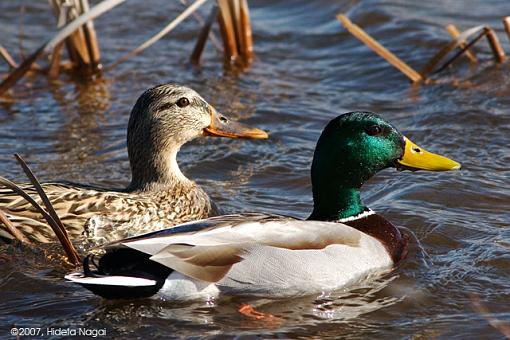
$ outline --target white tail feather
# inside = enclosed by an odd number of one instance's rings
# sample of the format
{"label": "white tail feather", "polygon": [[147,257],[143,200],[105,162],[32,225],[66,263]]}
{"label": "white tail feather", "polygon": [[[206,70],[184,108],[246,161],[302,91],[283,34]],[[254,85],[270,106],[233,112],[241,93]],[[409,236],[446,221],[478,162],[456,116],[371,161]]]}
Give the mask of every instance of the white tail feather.
{"label": "white tail feather", "polygon": [[82,284],[91,285],[104,285],[117,286],[132,287],[153,286],[157,285],[155,280],[132,277],[122,276],[115,276],[93,277],[86,277],[81,273],[74,273],[65,276],[65,280],[66,279],[75,283]]}

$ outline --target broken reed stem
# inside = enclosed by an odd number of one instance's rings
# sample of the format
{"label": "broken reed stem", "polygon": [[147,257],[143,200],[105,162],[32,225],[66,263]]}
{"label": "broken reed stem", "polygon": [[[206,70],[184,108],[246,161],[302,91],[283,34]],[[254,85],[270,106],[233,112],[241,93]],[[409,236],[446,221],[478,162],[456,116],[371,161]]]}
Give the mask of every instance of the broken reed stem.
{"label": "broken reed stem", "polygon": [[53,51],[51,57],[49,65],[48,74],[49,79],[53,79],[57,78],[60,70],[61,64],[61,62],[62,50],[64,46],[64,42],[62,42],[56,46]]}
{"label": "broken reed stem", "polygon": [[140,53],[144,50],[149,47],[167,34],[171,31],[184,20],[188,17],[208,0],[197,0],[191,5],[176,18],[172,21],[159,32],[139,46],[134,49],[107,67],[106,66],[106,70],[110,70],[115,67],[124,62],[130,58]]}
{"label": "broken reed stem", "polygon": [[490,27],[485,27],[484,29],[486,33],[487,39],[490,45],[492,51],[497,62],[502,63],[505,59],[505,53],[500,44],[496,34],[494,30]]}
{"label": "broken reed stem", "polygon": [[510,16],[503,18],[503,24],[509,40],[510,40]]}
{"label": "broken reed stem", "polygon": [[12,223],[1,209],[0,210],[0,222],[3,223],[9,233],[17,240],[23,243],[29,244],[30,245],[31,243],[29,239],[25,237],[25,235],[18,230]]}
{"label": "broken reed stem", "polygon": [[50,201],[36,177],[22,158],[17,154],[15,154],[15,157],[21,166],[26,175],[29,179],[32,184],[35,188],[44,204],[48,213],[55,227],[54,230],[65,251],[69,261],[74,264],[79,264],[81,261],[77,251],[72,243],[69,238],[65,228],[63,224],[57,214]]}
{"label": "broken reed stem", "polygon": [[[451,24],[450,24],[446,26],[446,29],[451,36],[455,39],[456,38],[460,35],[460,33],[455,25]],[[466,50],[465,54],[468,59],[473,63],[477,63],[477,59],[474,53],[470,50]],[[465,41],[462,41],[458,46],[462,49],[466,46]]]}
{"label": "broken reed stem", "polygon": [[[89,53],[92,68],[96,70],[99,66],[100,60],[100,52],[97,37],[92,19],[83,26],[84,30],[85,38],[87,49]],[[79,1],[81,8],[81,14],[88,12],[90,8],[88,0],[81,0]]]}
{"label": "broken reed stem", "polygon": [[470,294],[470,299],[474,309],[476,311],[482,316],[486,319],[490,326],[491,326],[497,330],[502,334],[508,339],[510,339],[510,324],[506,323],[503,321],[492,316],[488,308],[482,303],[479,294]]}
{"label": "broken reed stem", "polygon": [[[223,52],[223,48],[217,37],[212,30],[209,33],[209,37],[211,41],[214,46],[218,51]],[[205,26],[206,20],[201,16],[199,12],[195,11],[196,12],[193,12],[192,16],[201,26]],[[189,4],[186,0],[180,0],[181,3],[186,6]]]}
{"label": "broken reed stem", "polygon": [[423,76],[412,68],[399,58],[388,50],[364,31],[358,26],[352,23],[346,16],[342,14],[338,14],[337,18],[341,23],[349,32],[379,55],[405,75],[413,82],[418,82],[423,80]]}
{"label": "broken reed stem", "polygon": [[190,59],[191,63],[195,65],[198,65],[208,37],[211,29],[212,24],[217,16],[218,10],[218,6],[214,5],[211,10],[210,14],[208,18],[200,32],[195,46]]}
{"label": "broken reed stem", "polygon": [[[86,68],[91,62],[88,49],[85,40],[85,36],[83,26],[81,26],[68,38],[69,44],[76,53],[77,58],[75,61],[79,68]],[[75,7],[70,7],[67,13],[67,22],[71,21],[77,18],[80,14],[79,9]],[[75,5],[76,7],[76,0]]]}
{"label": "broken reed stem", "polygon": [[243,44],[242,53],[246,63],[251,63],[253,56],[253,40],[249,10],[247,0],[240,0],[240,20],[242,32],[242,40]]}
{"label": "broken reed stem", "polygon": [[[450,65],[459,57],[477,42],[486,34],[484,30],[482,30],[479,34],[478,36],[477,36],[463,48],[459,51],[447,61],[440,67],[436,70],[435,69],[434,73],[432,68],[431,71],[434,74],[439,73],[445,69]],[[454,46],[452,49],[455,48]]]}
{"label": "broken reed stem", "polygon": [[[444,57],[458,46],[464,41],[474,34],[475,34],[481,31],[482,33],[467,46],[471,47],[480,37],[486,34],[483,31],[484,26],[477,26],[466,30],[462,32],[459,36],[449,43],[434,55],[426,64],[422,69],[421,74],[425,77],[436,69],[437,65],[442,61]],[[444,65],[443,67],[440,69],[444,69]]]}
{"label": "broken reed stem", "polygon": [[4,93],[20,79],[30,70],[31,66],[38,58],[54,49],[57,45],[85,23],[101,15],[116,6],[125,1],[126,0],[104,0],[92,8],[87,12],[77,18],[58,31],[58,32],[52,39],[41,46],[32,54],[26,59],[0,83],[0,96]]}
{"label": "broken reed stem", "polygon": [[239,0],[229,0],[228,3],[232,20],[233,33],[235,38],[238,53],[241,54],[243,49],[242,44],[243,46],[242,40],[240,16],[240,7]]}
{"label": "broken reed stem", "polygon": [[17,64],[12,57],[5,48],[1,45],[0,46],[0,54],[2,57],[7,63],[11,68],[15,68],[18,66]]}
{"label": "broken reed stem", "polygon": [[[61,229],[60,231],[55,222],[52,218],[33,198],[17,185],[9,180],[5,178],[0,176],[0,184],[10,189],[22,197],[28,202],[42,215],[49,225],[53,230],[59,239],[59,242],[62,235]],[[78,264],[80,262],[73,262],[73,256],[68,253],[68,258],[71,263]],[[65,242],[61,241],[63,247],[67,254],[70,249],[66,248]]]}
{"label": "broken reed stem", "polygon": [[224,51],[225,61],[228,63],[236,62],[238,58],[238,51],[235,32],[233,17],[231,11],[228,0],[219,0],[217,1],[219,9],[218,20],[220,25],[220,29],[222,34],[224,46]]}

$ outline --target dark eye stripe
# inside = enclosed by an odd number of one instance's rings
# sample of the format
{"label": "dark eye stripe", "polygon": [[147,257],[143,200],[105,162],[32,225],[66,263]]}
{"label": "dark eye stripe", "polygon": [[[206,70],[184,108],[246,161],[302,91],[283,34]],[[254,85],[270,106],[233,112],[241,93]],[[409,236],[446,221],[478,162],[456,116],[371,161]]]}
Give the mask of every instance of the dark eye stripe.
{"label": "dark eye stripe", "polygon": [[158,107],[158,111],[163,111],[171,108],[174,104],[175,103],[168,102],[167,103],[163,103],[162,105]]}

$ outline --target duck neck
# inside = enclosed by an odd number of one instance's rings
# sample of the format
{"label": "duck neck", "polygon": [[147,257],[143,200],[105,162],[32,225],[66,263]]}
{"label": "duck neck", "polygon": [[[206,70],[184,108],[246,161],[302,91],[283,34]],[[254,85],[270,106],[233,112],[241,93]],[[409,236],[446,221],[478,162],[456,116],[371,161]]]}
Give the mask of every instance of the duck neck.
{"label": "duck neck", "polygon": [[331,183],[323,185],[319,184],[314,184],[313,192],[314,204],[313,212],[308,219],[317,220],[332,221],[358,215],[367,209],[361,202],[360,192],[360,188],[346,186],[342,183]]}
{"label": "duck neck", "polygon": [[177,187],[190,187],[193,183],[181,171],[177,162],[177,154],[181,145],[167,148],[162,152],[153,154],[150,150],[145,150],[135,156],[130,155],[130,160],[132,175],[132,179],[130,184],[126,190],[131,191],[171,190]]}

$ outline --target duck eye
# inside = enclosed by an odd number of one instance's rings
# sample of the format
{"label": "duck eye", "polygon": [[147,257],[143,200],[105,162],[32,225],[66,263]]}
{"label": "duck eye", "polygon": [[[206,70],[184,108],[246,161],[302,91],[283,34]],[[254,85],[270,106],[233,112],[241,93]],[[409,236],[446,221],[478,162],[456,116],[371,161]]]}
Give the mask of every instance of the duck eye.
{"label": "duck eye", "polygon": [[185,97],[180,98],[177,102],[177,105],[182,108],[185,107],[189,105],[189,100]]}
{"label": "duck eye", "polygon": [[381,134],[382,132],[382,130],[380,126],[376,125],[372,125],[366,129],[366,133],[371,136],[376,136]]}

